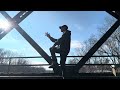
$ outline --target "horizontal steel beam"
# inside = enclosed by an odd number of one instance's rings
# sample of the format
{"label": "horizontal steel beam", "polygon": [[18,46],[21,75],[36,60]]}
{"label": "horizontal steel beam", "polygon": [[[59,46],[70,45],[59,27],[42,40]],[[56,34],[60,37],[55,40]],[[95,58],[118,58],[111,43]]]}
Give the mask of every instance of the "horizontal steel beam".
{"label": "horizontal steel beam", "polygon": [[[0,59],[8,59],[21,58],[44,58],[41,56],[30,56],[28,57],[0,57]],[[110,56],[90,56],[93,57],[120,57],[119,55],[112,55]],[[71,58],[74,57],[72,58],[77,57],[85,57],[83,56],[67,56],[69,58]],[[59,58],[61,57],[59,56],[55,56]],[[50,55],[50,57],[51,57],[51,56]]]}
{"label": "horizontal steel beam", "polygon": [[[4,64],[0,65],[1,66],[49,66],[49,64],[32,64],[20,65],[10,65],[12,64],[8,65],[2,65]],[[100,66],[112,66],[110,65],[120,66],[120,64],[83,64],[86,66],[97,66],[95,65]],[[70,66],[75,66],[77,64],[66,64],[64,65],[69,67]],[[59,63],[58,65],[60,65]]]}

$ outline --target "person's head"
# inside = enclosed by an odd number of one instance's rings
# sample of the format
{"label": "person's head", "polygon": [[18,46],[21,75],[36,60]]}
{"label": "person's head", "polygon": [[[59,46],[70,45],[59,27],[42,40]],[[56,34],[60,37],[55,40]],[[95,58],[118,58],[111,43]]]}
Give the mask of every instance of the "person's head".
{"label": "person's head", "polygon": [[63,32],[67,30],[68,30],[68,26],[67,25],[64,25],[59,27],[61,30],[61,32]]}

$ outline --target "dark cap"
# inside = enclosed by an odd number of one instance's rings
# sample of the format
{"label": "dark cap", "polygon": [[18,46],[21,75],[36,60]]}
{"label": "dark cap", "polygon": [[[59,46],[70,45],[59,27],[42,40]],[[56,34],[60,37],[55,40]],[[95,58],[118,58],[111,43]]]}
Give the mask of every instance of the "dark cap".
{"label": "dark cap", "polygon": [[67,25],[62,25],[64,26],[59,26],[60,29],[64,27],[64,29],[65,27],[67,31],[68,27]]}

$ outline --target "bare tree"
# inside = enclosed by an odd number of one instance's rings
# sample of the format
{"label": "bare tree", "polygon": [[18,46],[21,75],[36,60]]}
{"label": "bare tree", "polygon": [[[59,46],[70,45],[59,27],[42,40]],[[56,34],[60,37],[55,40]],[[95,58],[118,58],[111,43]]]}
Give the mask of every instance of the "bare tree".
{"label": "bare tree", "polygon": [[[95,53],[94,55],[98,55],[100,56],[102,55],[115,56],[115,55],[119,57],[93,57],[85,63],[103,64],[106,64],[111,63],[116,64],[120,64],[120,56],[119,58],[120,52],[120,46],[119,48],[120,44],[120,26],[108,39]],[[100,38],[101,38],[108,29],[112,26],[115,21],[115,20],[116,19],[107,17],[106,16],[105,21],[99,28],[98,26],[98,35],[91,35],[91,37],[87,40],[84,42],[84,47],[82,48],[77,48],[76,50],[76,54],[80,56],[83,55],[85,55],[90,49],[99,39]],[[94,71],[95,69],[99,69],[103,71],[104,70],[110,70],[108,66],[101,66],[89,67],[88,69],[86,65],[86,67],[84,66],[83,68],[87,68],[87,71],[89,70],[93,71],[92,70]],[[69,64],[70,63],[73,63],[71,62],[77,63],[80,59],[81,61],[81,57],[79,60],[78,57],[76,61],[76,59],[70,60]],[[80,69],[82,70],[82,68]]]}
{"label": "bare tree", "polygon": [[[22,58],[9,58],[12,57],[18,56],[20,57],[22,56],[16,53],[12,53],[14,52],[8,50],[0,49],[0,72],[3,73],[9,73],[7,74],[12,73],[43,73],[47,71],[42,67],[38,67],[24,66],[27,65],[30,63],[29,60]],[[9,65],[7,66],[2,66],[4,65]],[[15,65],[17,66],[12,66],[11,65]],[[18,65],[22,65],[20,66],[18,66],[16,65]]]}
{"label": "bare tree", "polygon": [[[102,55],[109,55],[107,56],[114,55],[118,55],[119,57],[120,48],[119,50],[120,41],[120,37],[119,39],[120,35],[120,28],[118,28],[108,39],[103,45],[99,48],[98,53]],[[100,34],[99,38],[100,37],[109,29],[111,25],[114,25],[112,24],[116,21],[115,20],[114,18],[105,18],[105,20],[106,20],[104,25],[98,28],[100,33],[99,36]],[[119,59],[115,57],[111,57],[106,59],[115,64],[119,62]]]}

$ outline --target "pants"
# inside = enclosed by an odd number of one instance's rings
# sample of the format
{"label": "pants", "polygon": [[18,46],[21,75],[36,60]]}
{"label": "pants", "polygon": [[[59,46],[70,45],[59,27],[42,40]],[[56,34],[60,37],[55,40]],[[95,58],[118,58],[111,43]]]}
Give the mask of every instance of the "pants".
{"label": "pants", "polygon": [[51,55],[52,57],[53,63],[57,64],[57,59],[55,53],[59,53],[60,55],[60,61],[61,69],[63,72],[63,73],[67,72],[65,70],[65,66],[66,58],[68,54],[68,53],[63,52],[59,49],[55,47],[56,48],[50,48]]}

